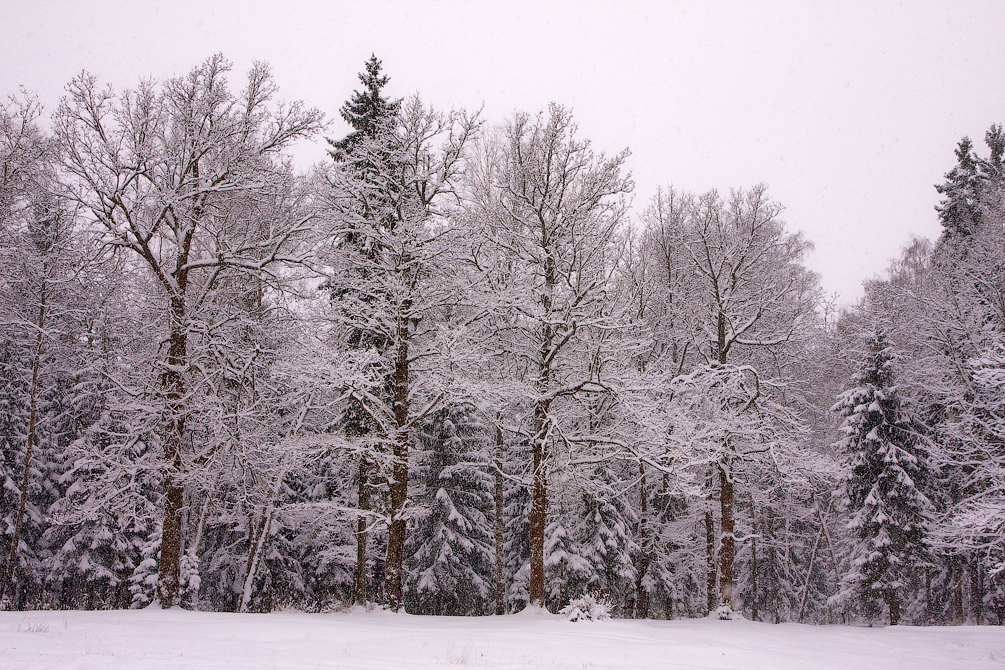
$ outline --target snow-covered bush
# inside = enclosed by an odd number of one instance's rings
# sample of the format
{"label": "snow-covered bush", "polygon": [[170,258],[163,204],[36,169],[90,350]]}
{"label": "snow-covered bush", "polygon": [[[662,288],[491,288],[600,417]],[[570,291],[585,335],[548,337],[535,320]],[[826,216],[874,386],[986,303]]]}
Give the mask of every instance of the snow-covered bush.
{"label": "snow-covered bush", "polygon": [[743,617],[734,611],[728,604],[722,604],[709,614],[709,618],[721,620],[733,620],[740,619]]}
{"label": "snow-covered bush", "polygon": [[586,594],[573,600],[559,612],[567,617],[569,621],[600,621],[609,620],[612,606],[610,602],[596,597],[590,594]]}

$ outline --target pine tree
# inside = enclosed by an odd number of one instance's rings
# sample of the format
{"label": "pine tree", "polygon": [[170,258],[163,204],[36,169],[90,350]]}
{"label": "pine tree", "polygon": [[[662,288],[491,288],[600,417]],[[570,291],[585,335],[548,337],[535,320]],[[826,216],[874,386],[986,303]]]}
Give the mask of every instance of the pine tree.
{"label": "pine tree", "polygon": [[[387,190],[394,187],[393,181],[382,178],[382,172],[391,171],[397,144],[395,132],[401,102],[384,97],[383,90],[390,78],[381,74],[382,62],[372,54],[359,78],[364,90],[355,90],[340,110],[340,115],[354,130],[340,140],[326,139],[331,147],[330,154],[336,166],[334,185],[351,182],[352,188],[339,189],[333,201],[344,229],[334,242],[340,252],[355,254],[367,261],[343,269],[342,276],[324,284],[337,308],[346,297],[372,305],[387,296],[361,294],[362,283],[372,279],[381,252],[375,235],[367,235],[367,227],[379,228],[393,225],[392,206],[396,194]],[[377,483],[376,463],[380,459],[364,450],[360,451],[355,480],[357,491],[356,505],[361,513],[357,516],[355,535],[357,550],[354,580],[356,604],[367,602],[370,589],[366,572],[369,513],[374,504],[371,498]],[[371,348],[386,353],[392,341],[378,329],[362,327],[354,323],[343,333],[348,347],[363,350]],[[377,428],[362,405],[356,404],[347,410],[344,427],[347,437],[362,441]],[[389,379],[383,394],[389,397],[393,392]],[[346,312],[349,321],[359,322]],[[359,225],[358,220],[366,221],[366,225]]]}
{"label": "pine tree", "polygon": [[919,569],[926,566],[928,559],[926,540],[931,514],[931,504],[923,492],[929,473],[922,426],[909,412],[894,383],[894,368],[898,358],[884,331],[877,329],[867,340],[867,351],[851,388],[842,394],[833,409],[844,417],[841,430],[846,436],[836,444],[848,457],[842,488],[838,493],[851,515],[848,527],[851,538],[851,570],[845,577],[839,599],[855,599],[867,615],[876,615],[877,597],[886,601],[891,626],[900,621],[901,594]]}
{"label": "pine tree", "polygon": [[950,172],[945,175],[946,182],[935,187],[937,191],[945,197],[936,208],[943,227],[942,241],[966,239],[977,232],[987,214],[983,202],[993,189],[1000,186],[1005,175],[1002,159],[1005,152],[1005,136],[1001,124],[994,124],[985,134],[985,143],[990,152],[989,158],[985,159],[976,155],[971,138],[965,137],[959,142],[955,151],[957,163]]}
{"label": "pine tree", "polygon": [[[464,146],[480,126],[477,118],[458,111],[446,115],[426,107],[415,95],[394,119],[395,123],[369,141],[360,140],[349,160],[337,160],[328,174],[331,188],[328,194],[331,248],[328,287],[334,299],[331,317],[351,348],[373,353],[373,369],[384,381],[381,391],[356,398],[366,418],[366,435],[360,442],[364,468],[382,469],[375,477],[386,487],[388,538],[385,584],[390,606],[397,611],[402,604],[402,572],[408,516],[409,450],[413,431],[445,398],[442,386],[450,375],[447,370],[432,371],[443,359],[436,347],[436,335],[448,326],[441,318],[462,289],[451,284],[451,224],[445,217],[466,157]],[[360,475],[361,494],[365,494],[367,477]],[[360,507],[365,508],[365,495],[360,495]]]}
{"label": "pine tree", "polygon": [[583,495],[583,516],[580,522],[577,535],[581,546],[580,554],[592,566],[590,590],[600,592],[614,607],[614,611],[622,615],[631,615],[626,603],[636,578],[636,569],[632,559],[638,548],[630,530],[637,524],[636,511],[616,492],[619,482],[627,480],[625,473],[613,473],[606,467],[600,467],[591,475],[591,483],[595,489]]}
{"label": "pine tree", "polygon": [[426,506],[426,512],[416,519],[406,544],[406,551],[410,554],[406,571],[406,588],[411,601],[410,611],[440,614],[482,614],[486,608],[493,587],[494,552],[489,514],[493,505],[492,492],[494,482],[485,462],[485,430],[470,407],[451,406],[434,413],[419,439],[427,447],[425,468],[418,468],[416,501]]}
{"label": "pine tree", "polygon": [[978,170],[972,142],[969,137],[964,137],[958,144],[955,154],[957,159],[957,165],[945,175],[947,182],[936,186],[936,190],[945,197],[936,208],[943,226],[943,239],[950,239],[967,236],[973,233],[978,223],[978,213],[977,204],[980,188]]}
{"label": "pine tree", "polygon": [[370,142],[393,127],[393,123],[400,110],[401,101],[389,99],[383,95],[383,89],[389,81],[387,74],[381,75],[382,62],[373,53],[365,65],[365,71],[358,75],[364,90],[353,92],[349,100],[344,103],[340,110],[340,115],[354,130],[341,140],[326,139],[332,148],[330,153],[336,162],[348,160],[352,160],[358,147]]}

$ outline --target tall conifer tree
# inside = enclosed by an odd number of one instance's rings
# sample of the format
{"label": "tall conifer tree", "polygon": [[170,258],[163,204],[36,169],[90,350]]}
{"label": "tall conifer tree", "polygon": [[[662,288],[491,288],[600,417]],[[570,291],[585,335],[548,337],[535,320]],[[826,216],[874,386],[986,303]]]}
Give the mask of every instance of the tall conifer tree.
{"label": "tall conifer tree", "polygon": [[[381,189],[380,168],[374,156],[388,161],[394,152],[396,119],[402,102],[385,97],[383,90],[390,78],[385,74],[381,75],[382,63],[373,53],[358,76],[363,88],[354,92],[340,109],[340,115],[354,130],[340,140],[326,139],[331,147],[329,152],[337,166],[370,187],[361,198],[340,198],[340,206],[363,211],[352,213],[382,220],[373,222],[377,226],[390,224],[386,213],[392,197]],[[356,529],[357,555],[355,574],[355,599],[358,604],[366,603],[369,588],[366,569],[368,533],[368,519],[366,514],[372,507],[371,497],[375,465],[365,453],[361,453],[356,476],[358,516]],[[347,344],[354,349],[374,348],[382,352],[390,346],[390,341],[379,332],[360,328],[351,328],[346,334]],[[336,242],[342,249],[361,253],[372,262],[379,254],[372,241],[360,231],[346,230]],[[349,409],[345,418],[345,431],[350,438],[362,439],[375,428],[363,407],[357,404]],[[332,291],[332,299],[337,302],[358,283],[348,276],[347,281],[325,287]],[[392,391],[389,385],[385,392],[390,395]],[[350,223],[354,217],[346,216]]]}
{"label": "tall conifer tree", "polygon": [[851,569],[845,577],[840,597],[857,600],[866,615],[876,615],[877,597],[886,601],[891,626],[900,621],[901,594],[916,570],[926,565],[928,553],[926,541],[932,505],[922,491],[929,476],[921,424],[909,414],[893,381],[897,356],[885,333],[878,329],[868,337],[866,354],[854,379],[854,386],[842,394],[833,409],[844,417],[841,430],[846,436],[835,445],[847,454],[847,467],[839,493],[850,513]]}

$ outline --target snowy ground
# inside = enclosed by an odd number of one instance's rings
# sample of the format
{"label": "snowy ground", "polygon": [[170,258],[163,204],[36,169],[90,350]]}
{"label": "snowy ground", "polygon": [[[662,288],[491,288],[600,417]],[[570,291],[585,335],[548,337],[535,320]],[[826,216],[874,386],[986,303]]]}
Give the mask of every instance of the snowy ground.
{"label": "snowy ground", "polygon": [[273,613],[264,616],[173,610],[81,612],[0,612],[0,669],[9,670],[153,669],[158,668],[313,669],[396,668],[628,668],[781,670],[826,668],[860,670],[1005,668],[1005,629],[997,627],[897,628],[818,627],[718,620],[570,622],[546,615],[469,618],[423,617],[378,612],[342,614]]}

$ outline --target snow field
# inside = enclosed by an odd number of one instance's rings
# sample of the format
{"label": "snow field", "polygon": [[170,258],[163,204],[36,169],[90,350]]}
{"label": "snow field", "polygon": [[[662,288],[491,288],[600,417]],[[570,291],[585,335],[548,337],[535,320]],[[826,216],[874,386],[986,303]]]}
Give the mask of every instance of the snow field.
{"label": "snow field", "polygon": [[238,614],[146,609],[139,611],[78,611],[0,612],[0,668],[7,670],[40,670],[269,669],[312,670],[472,668],[520,669],[525,668],[658,669],[827,670],[958,670],[1005,668],[1005,629],[997,627],[916,627],[866,628],[710,620],[569,622],[558,616],[528,613],[503,617],[425,617],[383,612]]}

